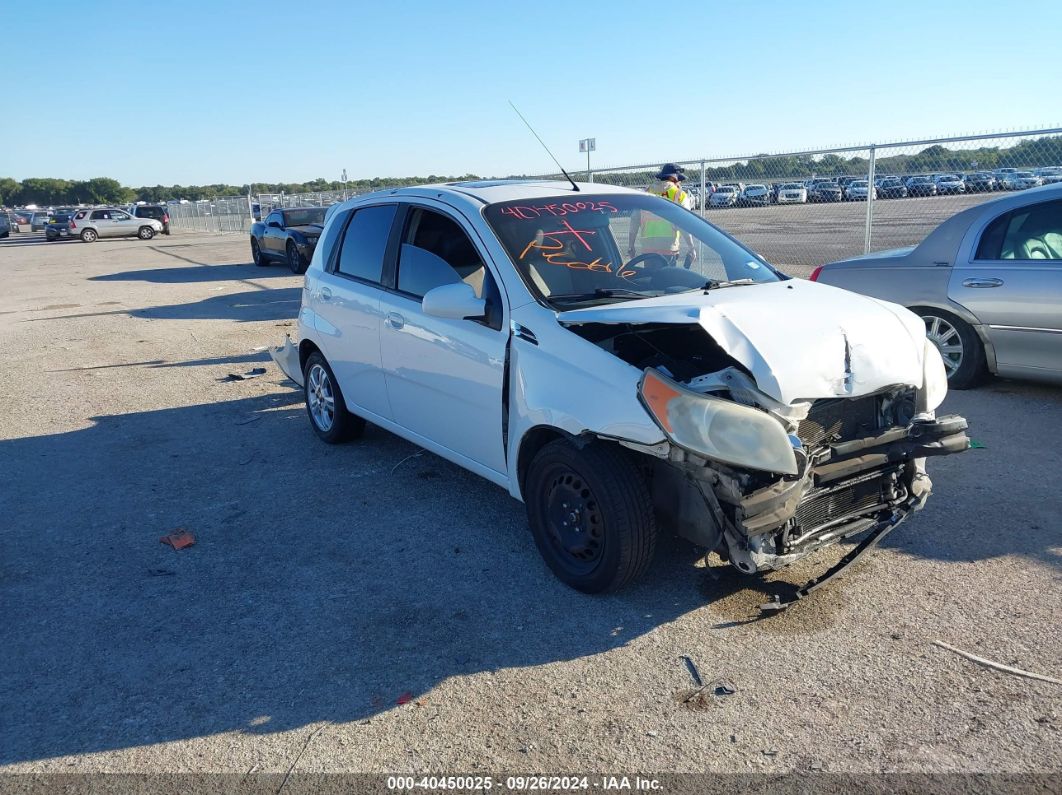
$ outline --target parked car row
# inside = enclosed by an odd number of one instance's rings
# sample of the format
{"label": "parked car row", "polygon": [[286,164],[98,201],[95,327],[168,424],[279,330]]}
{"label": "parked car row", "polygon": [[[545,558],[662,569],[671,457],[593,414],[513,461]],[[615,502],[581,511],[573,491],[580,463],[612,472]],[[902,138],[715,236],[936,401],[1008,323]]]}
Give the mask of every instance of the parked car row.
{"label": "parked car row", "polygon": [[1018,190],[1062,182],[1062,166],[1052,166],[1028,170],[1009,168],[965,173],[947,172],[907,175],[884,175],[876,177],[872,188],[866,178],[851,175],[812,178],[800,181],[766,183],[706,183],[707,201],[702,201],[699,188],[690,189],[692,209],[763,206],[769,204],[801,204],[815,202],[865,201],[872,192],[874,199],[891,199],[963,194],[969,192],[985,192],[1001,190]]}
{"label": "parked car row", "polygon": [[46,240],[50,242],[71,237],[77,237],[86,242],[92,242],[100,237],[135,236],[148,240],[157,233],[170,234],[170,220],[168,211],[163,205],[133,204],[124,208],[108,207],[66,207],[0,212],[0,238],[6,237],[13,231],[18,232],[20,226],[29,226],[31,232],[44,232]]}

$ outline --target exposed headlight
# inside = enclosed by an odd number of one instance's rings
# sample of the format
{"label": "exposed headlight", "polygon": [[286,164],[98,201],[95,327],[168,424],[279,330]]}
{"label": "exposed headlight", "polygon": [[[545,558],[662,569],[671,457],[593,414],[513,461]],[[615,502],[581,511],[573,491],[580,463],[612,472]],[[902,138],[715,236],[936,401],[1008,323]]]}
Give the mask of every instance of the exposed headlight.
{"label": "exposed headlight", "polygon": [[940,353],[934,344],[926,338],[925,344],[924,359],[923,389],[925,393],[925,410],[933,411],[940,406],[947,394],[947,376],[944,364]]}
{"label": "exposed headlight", "polygon": [[716,460],[742,467],[785,474],[798,474],[796,457],[789,436],[780,422],[764,411],[723,399],[690,391],[652,369],[646,369],[639,385],[639,395],[646,408],[670,440],[680,447]]}

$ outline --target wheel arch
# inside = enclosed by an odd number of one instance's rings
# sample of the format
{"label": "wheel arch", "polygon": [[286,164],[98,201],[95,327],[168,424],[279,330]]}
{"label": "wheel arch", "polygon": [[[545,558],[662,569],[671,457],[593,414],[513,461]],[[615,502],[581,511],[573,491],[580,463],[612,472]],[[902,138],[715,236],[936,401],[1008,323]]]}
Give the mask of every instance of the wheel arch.
{"label": "wheel arch", "polygon": [[327,362],[327,358],[321,349],[312,340],[304,339],[299,342],[299,359],[300,371],[304,370],[307,359],[315,352],[320,354]]}
{"label": "wheel arch", "polygon": [[923,312],[931,313],[936,312],[951,316],[964,322],[972,328],[981,342],[985,355],[985,362],[989,372],[993,374],[997,373],[997,362],[994,347],[984,325],[980,323],[976,316],[964,307],[951,301],[944,302],[929,302],[923,301],[918,303],[909,305],[905,308],[921,316]]}

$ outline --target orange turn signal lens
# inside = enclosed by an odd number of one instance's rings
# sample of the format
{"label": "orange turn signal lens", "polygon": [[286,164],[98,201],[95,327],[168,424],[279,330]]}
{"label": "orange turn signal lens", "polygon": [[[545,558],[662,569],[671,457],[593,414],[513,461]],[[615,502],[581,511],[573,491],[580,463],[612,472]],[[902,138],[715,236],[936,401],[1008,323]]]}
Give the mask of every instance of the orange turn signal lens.
{"label": "orange turn signal lens", "polygon": [[651,369],[645,371],[641,387],[641,394],[648,408],[664,430],[670,433],[674,432],[668,413],[668,403],[682,393],[666,382]]}

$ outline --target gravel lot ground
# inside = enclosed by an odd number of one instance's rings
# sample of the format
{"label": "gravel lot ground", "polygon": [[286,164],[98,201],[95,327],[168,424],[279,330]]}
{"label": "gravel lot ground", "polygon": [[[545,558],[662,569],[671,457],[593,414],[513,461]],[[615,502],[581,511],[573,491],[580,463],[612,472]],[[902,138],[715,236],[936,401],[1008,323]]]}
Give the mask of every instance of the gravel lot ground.
{"label": "gravel lot ground", "polygon": [[[5,377],[0,382],[0,605],[0,769],[8,772],[177,771],[298,771],[801,771],[1062,772],[1062,687],[987,670],[931,644],[934,639],[1031,671],[1062,677],[1062,541],[1059,491],[1062,389],[998,380],[977,391],[951,393],[944,408],[966,415],[984,449],[929,463],[937,491],[926,510],[901,527],[860,568],[779,616],[753,622],[755,605],[804,581],[828,560],[757,581],[700,561],[698,549],[677,540],[666,540],[647,578],[622,594],[590,599],[554,580],[535,551],[521,506],[495,487],[378,429],[349,446],[327,447],[310,432],[300,397],[262,351],[293,329],[301,282],[281,266],[255,268],[245,238],[175,235],[148,242],[126,240],[45,244],[23,234],[0,242],[0,326]],[[683,702],[692,685],[682,654],[692,658],[705,682],[725,677],[737,692]],[[158,538],[179,526],[195,532],[197,545],[176,553]],[[267,374],[244,382],[223,379],[260,365]]]}

